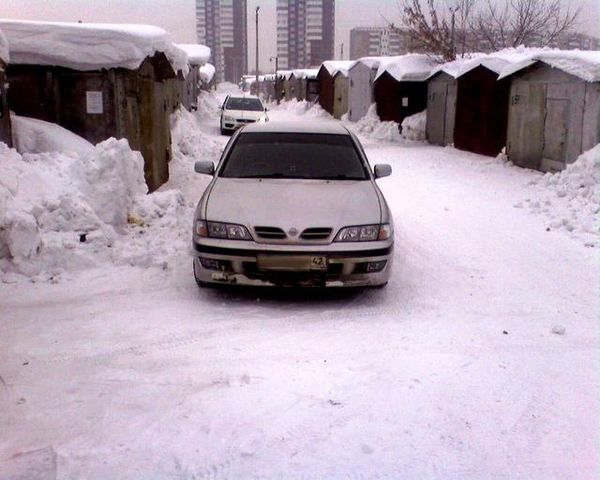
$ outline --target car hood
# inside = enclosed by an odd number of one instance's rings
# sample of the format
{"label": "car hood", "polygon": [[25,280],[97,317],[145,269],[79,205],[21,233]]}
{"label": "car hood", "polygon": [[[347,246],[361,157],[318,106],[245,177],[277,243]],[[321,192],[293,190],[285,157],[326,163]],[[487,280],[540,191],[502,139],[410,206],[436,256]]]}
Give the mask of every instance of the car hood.
{"label": "car hood", "polygon": [[332,228],[334,232],[345,226],[375,224],[381,222],[381,208],[376,188],[371,181],[342,181],[279,179],[237,179],[220,177],[214,184],[207,201],[205,213],[207,220],[241,224],[252,230],[254,226],[264,226],[277,227],[287,231],[293,228],[299,231],[312,227]]}
{"label": "car hood", "polygon": [[231,110],[227,109],[222,112],[226,115],[238,119],[251,119],[256,120],[260,118],[265,115],[264,111],[237,110]]}

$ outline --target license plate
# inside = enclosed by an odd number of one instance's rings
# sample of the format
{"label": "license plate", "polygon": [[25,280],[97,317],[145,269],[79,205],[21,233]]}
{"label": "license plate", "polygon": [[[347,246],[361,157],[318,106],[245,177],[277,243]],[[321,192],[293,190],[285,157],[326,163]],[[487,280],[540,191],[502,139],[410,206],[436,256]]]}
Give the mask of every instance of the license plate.
{"label": "license plate", "polygon": [[316,270],[321,271],[327,269],[327,257],[323,256],[288,256],[266,255],[259,255],[257,258],[257,265],[259,269],[268,270],[299,271],[305,271]]}

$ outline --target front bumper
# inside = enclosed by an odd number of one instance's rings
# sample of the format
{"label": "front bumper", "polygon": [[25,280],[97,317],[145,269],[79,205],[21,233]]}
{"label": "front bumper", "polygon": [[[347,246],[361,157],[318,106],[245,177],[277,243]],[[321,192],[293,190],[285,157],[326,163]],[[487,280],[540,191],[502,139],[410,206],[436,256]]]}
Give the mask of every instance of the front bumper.
{"label": "front bumper", "polygon": [[[326,245],[305,247],[301,246],[264,245],[254,244],[254,248],[241,248],[228,242],[229,246],[219,246],[214,244],[194,243],[194,270],[197,281],[208,284],[283,287],[303,286],[308,287],[363,287],[384,285],[390,278],[393,260],[393,242],[375,242],[376,244],[365,248],[362,244],[358,249],[355,245],[336,245],[333,249]],[[305,258],[322,257],[326,258],[326,268],[316,270],[312,269],[297,269],[293,267],[263,268],[259,259],[273,256],[292,259]],[[376,267],[378,271],[370,271]]]}
{"label": "front bumper", "polygon": [[233,131],[243,126],[249,124],[254,123],[258,120],[252,120],[248,119],[248,120],[235,119],[233,120],[223,120],[221,124],[223,129],[225,130],[229,130]]}

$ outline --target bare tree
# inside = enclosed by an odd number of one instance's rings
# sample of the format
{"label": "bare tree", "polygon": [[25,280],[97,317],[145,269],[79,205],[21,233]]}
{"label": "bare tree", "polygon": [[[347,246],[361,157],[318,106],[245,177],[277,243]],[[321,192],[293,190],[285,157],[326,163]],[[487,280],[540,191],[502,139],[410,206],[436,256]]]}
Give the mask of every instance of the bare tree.
{"label": "bare tree", "polygon": [[501,7],[496,0],[486,0],[485,5],[478,11],[470,25],[473,34],[477,37],[488,41],[491,49],[495,50],[522,45],[532,45],[547,46],[576,25],[580,11],[580,7],[575,8],[568,4],[564,5],[562,0],[507,0]]}
{"label": "bare tree", "polygon": [[481,40],[487,41],[490,51],[523,44],[545,46],[550,44],[577,24],[580,7],[575,8],[561,0],[482,0],[482,4],[475,0],[400,0],[401,20],[401,28],[391,23],[390,28],[400,33],[407,34],[418,49],[433,54],[446,61],[455,59],[457,51],[463,56],[468,49],[480,49]]}

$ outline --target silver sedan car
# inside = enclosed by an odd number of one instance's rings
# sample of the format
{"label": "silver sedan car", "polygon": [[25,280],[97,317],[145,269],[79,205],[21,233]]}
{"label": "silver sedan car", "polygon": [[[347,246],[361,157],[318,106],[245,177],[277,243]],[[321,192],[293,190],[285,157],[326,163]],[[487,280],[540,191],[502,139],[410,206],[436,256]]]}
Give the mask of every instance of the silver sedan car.
{"label": "silver sedan car", "polygon": [[338,122],[285,122],[249,125],[238,131],[229,141],[216,168],[212,162],[196,162],[195,171],[214,176],[199,202],[195,212],[193,230],[193,268],[196,281],[200,286],[217,285],[347,287],[386,286],[391,274],[394,238],[392,216],[382,193],[374,180],[392,174],[390,165],[375,165],[373,171],[357,138]]}

